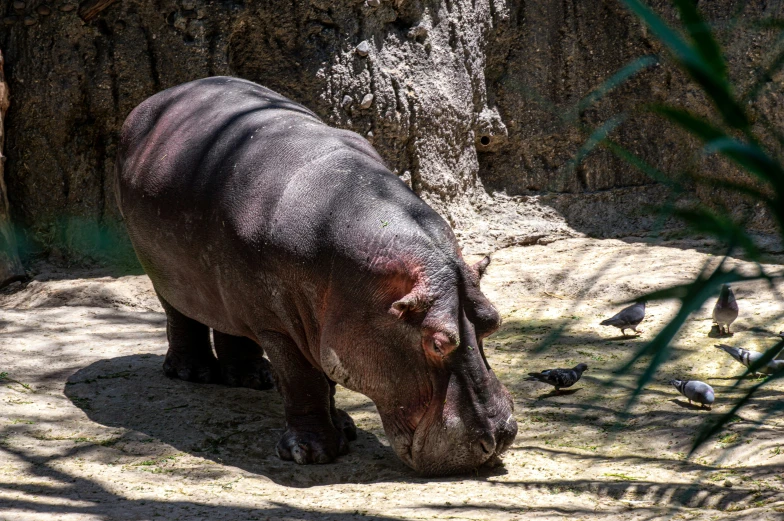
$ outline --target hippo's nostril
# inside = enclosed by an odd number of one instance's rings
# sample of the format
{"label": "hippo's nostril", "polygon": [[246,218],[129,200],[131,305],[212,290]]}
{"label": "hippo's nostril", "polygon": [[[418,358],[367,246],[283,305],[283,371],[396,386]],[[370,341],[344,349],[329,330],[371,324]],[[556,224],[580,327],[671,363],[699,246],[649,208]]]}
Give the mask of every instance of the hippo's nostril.
{"label": "hippo's nostril", "polygon": [[479,443],[484,453],[488,454],[492,454],[494,452],[496,445],[495,441],[492,436],[487,436],[480,439]]}

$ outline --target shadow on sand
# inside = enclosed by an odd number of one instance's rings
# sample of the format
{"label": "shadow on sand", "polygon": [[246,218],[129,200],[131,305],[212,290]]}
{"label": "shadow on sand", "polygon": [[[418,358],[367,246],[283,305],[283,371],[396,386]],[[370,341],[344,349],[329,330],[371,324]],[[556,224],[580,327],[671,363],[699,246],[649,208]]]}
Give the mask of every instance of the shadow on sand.
{"label": "shadow on sand", "polygon": [[[399,460],[392,449],[380,441],[384,433],[375,434],[358,427],[358,439],[351,443],[351,452],[332,464],[303,466],[281,460],[276,456],[275,447],[284,430],[285,422],[282,400],[276,390],[262,391],[209,384],[199,384],[166,378],[161,369],[163,357],[159,355],[132,355],[99,361],[74,373],[66,383],[64,394],[93,421],[106,426],[136,431],[176,448],[180,451],[262,475],[281,485],[299,487],[416,478],[415,474]],[[354,415],[362,412],[377,414],[372,401],[366,399],[338,406]]]}
{"label": "shadow on sand", "polygon": [[706,411],[706,412],[712,409],[710,407],[702,406],[692,403],[678,399],[671,399],[669,401],[683,408],[696,411],[699,410]]}

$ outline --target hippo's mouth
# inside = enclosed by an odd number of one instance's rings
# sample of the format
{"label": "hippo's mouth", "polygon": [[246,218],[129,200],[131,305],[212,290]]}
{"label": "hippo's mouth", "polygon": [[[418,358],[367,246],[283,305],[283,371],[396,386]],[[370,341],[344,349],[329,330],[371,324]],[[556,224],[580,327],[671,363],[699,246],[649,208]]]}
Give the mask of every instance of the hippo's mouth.
{"label": "hippo's mouth", "polygon": [[[492,450],[469,450],[478,445],[478,434],[466,427],[458,414],[451,413],[449,404],[445,404],[443,398],[433,399],[409,436],[402,436],[399,445],[396,444],[398,455],[409,467],[424,475],[434,475],[457,474],[480,468],[493,468],[502,464],[502,455],[512,444],[518,428],[512,411],[504,411],[504,419],[495,424],[493,436],[496,442]],[[508,435],[503,434],[508,430]]]}
{"label": "hippo's mouth", "polygon": [[406,463],[417,471],[425,475],[450,474],[465,472],[481,467],[492,461],[496,465],[500,460],[500,453],[497,449],[481,455],[473,454],[462,461],[452,461],[451,457],[462,448],[471,444],[460,419],[457,415],[450,414],[442,398],[432,400],[430,405],[418,423],[411,438],[411,442],[408,446],[406,456],[410,460]]}

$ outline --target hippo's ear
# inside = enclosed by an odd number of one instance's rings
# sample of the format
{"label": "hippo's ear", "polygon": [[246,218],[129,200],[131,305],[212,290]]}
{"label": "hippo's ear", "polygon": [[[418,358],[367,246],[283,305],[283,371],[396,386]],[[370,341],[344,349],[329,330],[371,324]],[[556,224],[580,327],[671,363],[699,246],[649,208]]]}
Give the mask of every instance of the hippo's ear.
{"label": "hippo's ear", "polygon": [[415,291],[412,292],[392,304],[390,308],[389,312],[399,318],[402,318],[406,313],[415,312],[423,312],[428,310],[431,304],[431,300]]}
{"label": "hippo's ear", "polygon": [[473,270],[477,273],[479,278],[481,278],[489,265],[491,261],[490,256],[485,256],[483,259],[476,263],[472,266]]}

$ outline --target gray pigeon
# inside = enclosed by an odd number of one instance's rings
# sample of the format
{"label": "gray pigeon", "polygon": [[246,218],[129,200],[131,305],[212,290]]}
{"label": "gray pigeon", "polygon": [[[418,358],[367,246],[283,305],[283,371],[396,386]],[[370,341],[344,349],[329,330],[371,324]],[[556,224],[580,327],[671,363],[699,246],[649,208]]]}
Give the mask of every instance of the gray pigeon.
{"label": "gray pigeon", "polygon": [[[720,335],[731,335],[730,330],[730,325],[736,320],[739,311],[737,303],[730,285],[724,284],[721,288],[720,294],[713,311],[713,319],[718,326]],[[726,325],[726,331],[722,328]]]}
{"label": "gray pigeon", "polygon": [[[763,354],[758,352],[746,350],[747,349],[733,347],[725,344],[716,344],[715,347],[721,349],[729,354],[737,361],[743,365],[748,367],[761,358]],[[777,360],[775,359],[768,362],[766,365],[759,368],[757,374],[772,374],[780,370],[784,370],[784,360]]]}
{"label": "gray pigeon", "polygon": [[625,329],[631,329],[638,334],[642,332],[641,330],[637,331],[637,327],[645,317],[645,312],[646,300],[641,300],[624,309],[614,316],[601,322],[600,325],[607,325],[616,327],[621,329],[621,333],[625,336]]}
{"label": "gray pigeon", "polygon": [[560,368],[547,370],[537,373],[528,373],[529,377],[524,380],[529,381],[536,381],[546,383],[555,387],[556,392],[560,392],[560,388],[567,388],[575,384],[581,378],[582,374],[588,367],[586,363],[581,363],[571,369],[566,369]]}
{"label": "gray pigeon", "polygon": [[693,401],[698,402],[701,406],[706,406],[710,410],[711,406],[714,402],[715,397],[713,388],[709,385],[700,381],[680,380],[673,379],[670,382],[679,392],[689,400],[689,405]]}

